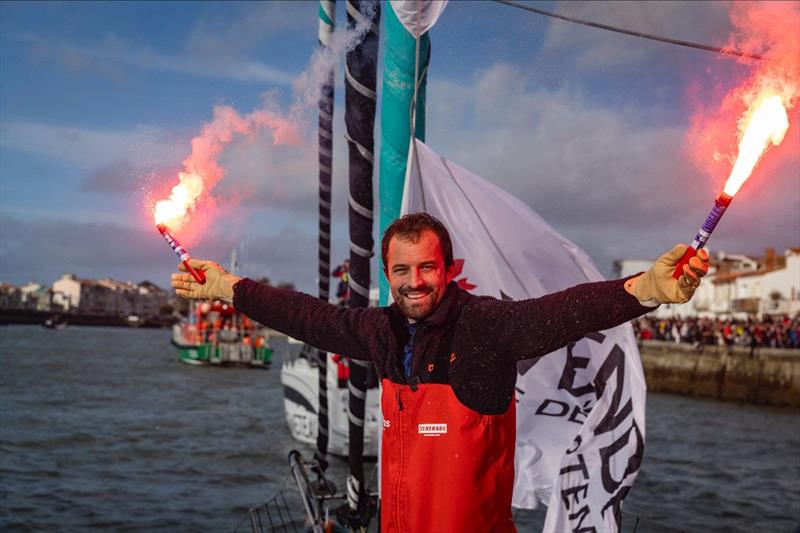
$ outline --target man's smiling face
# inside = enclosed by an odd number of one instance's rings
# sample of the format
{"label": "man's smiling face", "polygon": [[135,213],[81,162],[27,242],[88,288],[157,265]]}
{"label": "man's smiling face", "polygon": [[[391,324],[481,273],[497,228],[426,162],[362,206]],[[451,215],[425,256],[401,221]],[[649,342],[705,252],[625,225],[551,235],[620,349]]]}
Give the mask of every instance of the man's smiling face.
{"label": "man's smiling face", "polygon": [[452,268],[447,269],[439,239],[433,231],[425,229],[421,232],[416,240],[403,236],[393,236],[388,244],[387,263],[387,275],[393,298],[404,315],[412,322],[425,319],[432,314],[443,298],[448,284],[452,279]]}

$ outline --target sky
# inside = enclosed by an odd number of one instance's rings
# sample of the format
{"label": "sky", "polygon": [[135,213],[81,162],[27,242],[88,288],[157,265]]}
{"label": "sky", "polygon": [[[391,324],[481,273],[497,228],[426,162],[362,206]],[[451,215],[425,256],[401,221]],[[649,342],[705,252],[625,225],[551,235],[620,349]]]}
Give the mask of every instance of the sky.
{"label": "sky", "polygon": [[[192,141],[222,103],[244,113],[269,105],[286,110],[297,100],[297,85],[317,45],[317,2],[103,2],[27,3],[1,2],[0,7],[0,282],[20,285],[33,280],[48,285],[68,271],[81,277],[153,282],[166,288],[177,259],[154,229],[149,209],[155,192],[173,185]],[[551,19],[491,2],[451,2],[431,33],[426,142],[437,152],[516,195],[591,256],[600,271],[610,276],[614,259],[653,259],[679,242],[690,242],[721,187],[690,154],[688,133],[699,109],[747,77],[749,66],[712,53],[639,39]],[[203,236],[186,243],[194,257],[226,263],[236,248],[242,275],[295,283],[302,291],[315,292],[317,243],[316,111],[308,106],[299,117],[300,142],[275,146],[269,133],[236,138],[218,158],[226,173],[216,190],[218,208]],[[790,131],[782,145],[769,154],[739,194],[708,245],[711,250],[760,255],[767,246],[781,251],[800,245],[800,138],[793,128],[800,126],[796,109],[790,114]],[[537,7],[616,26],[717,46],[725,45],[732,30],[728,4],[713,2],[531,2]],[[348,255],[346,205],[347,160],[343,121],[343,69],[338,66],[335,118],[333,262],[338,263]],[[344,2],[338,2],[338,21],[345,20]]]}

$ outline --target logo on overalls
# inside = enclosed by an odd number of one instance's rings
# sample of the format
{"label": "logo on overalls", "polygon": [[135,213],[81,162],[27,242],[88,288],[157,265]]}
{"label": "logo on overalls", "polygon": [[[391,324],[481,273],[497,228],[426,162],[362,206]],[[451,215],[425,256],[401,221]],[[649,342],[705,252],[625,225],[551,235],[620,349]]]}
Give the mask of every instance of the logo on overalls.
{"label": "logo on overalls", "polygon": [[443,434],[447,434],[447,424],[418,424],[418,433],[424,436],[430,436],[437,437]]}

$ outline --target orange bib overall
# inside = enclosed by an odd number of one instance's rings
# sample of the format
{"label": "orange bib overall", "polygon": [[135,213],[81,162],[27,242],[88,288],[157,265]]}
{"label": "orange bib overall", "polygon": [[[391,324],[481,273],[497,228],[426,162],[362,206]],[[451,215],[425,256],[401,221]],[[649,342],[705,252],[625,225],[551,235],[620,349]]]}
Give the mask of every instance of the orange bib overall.
{"label": "orange bib overall", "polygon": [[482,415],[464,406],[456,397],[449,384],[418,384],[413,391],[410,385],[398,385],[384,378],[381,403],[384,419],[381,472],[381,533],[419,533],[516,532],[510,511],[514,478],[515,424],[515,401],[511,401],[507,411],[500,415]]}

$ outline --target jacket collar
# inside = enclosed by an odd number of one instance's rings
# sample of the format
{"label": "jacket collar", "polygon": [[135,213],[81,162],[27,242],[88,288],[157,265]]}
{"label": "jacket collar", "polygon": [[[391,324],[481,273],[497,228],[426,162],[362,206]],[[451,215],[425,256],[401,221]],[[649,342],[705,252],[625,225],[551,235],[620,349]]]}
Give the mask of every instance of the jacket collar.
{"label": "jacket collar", "polygon": [[438,307],[434,310],[433,314],[423,321],[437,328],[441,327],[445,324],[453,309],[457,306],[460,294],[463,290],[458,287],[457,282],[451,281],[448,285],[445,295]]}

